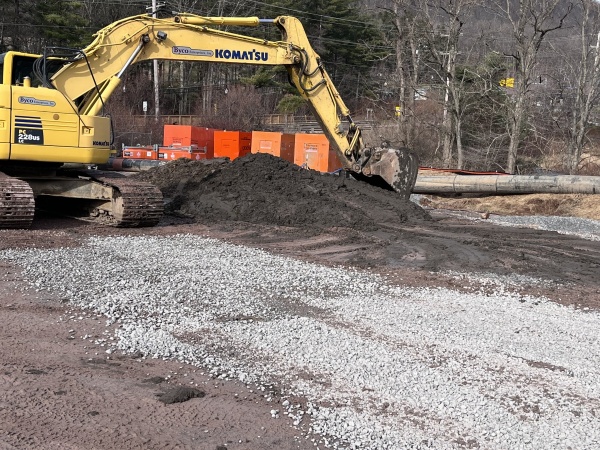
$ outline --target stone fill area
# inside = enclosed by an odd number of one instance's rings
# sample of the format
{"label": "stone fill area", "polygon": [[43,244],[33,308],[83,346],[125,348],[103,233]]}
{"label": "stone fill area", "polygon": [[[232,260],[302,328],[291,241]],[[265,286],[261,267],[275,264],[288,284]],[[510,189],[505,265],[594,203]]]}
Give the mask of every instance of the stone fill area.
{"label": "stone fill area", "polygon": [[379,223],[398,223],[428,221],[430,216],[423,209],[394,192],[373,186],[363,181],[357,181],[345,174],[326,174],[304,169],[279,158],[266,154],[252,154],[229,162],[226,158],[204,161],[178,160],[137,175],[137,179],[147,181],[159,187],[167,200],[167,213],[192,217],[199,222],[207,224],[226,221],[235,221],[282,226],[323,229],[335,227],[349,227],[357,230],[370,231],[377,229]]}

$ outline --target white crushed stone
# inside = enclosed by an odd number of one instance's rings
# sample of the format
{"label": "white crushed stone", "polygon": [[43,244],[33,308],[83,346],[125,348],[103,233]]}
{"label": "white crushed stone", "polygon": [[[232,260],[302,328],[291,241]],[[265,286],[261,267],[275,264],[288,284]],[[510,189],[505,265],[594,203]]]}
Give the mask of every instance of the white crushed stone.
{"label": "white crushed stone", "polygon": [[486,288],[492,288],[496,290],[496,293],[503,293],[508,290],[526,287],[545,287],[553,281],[542,278],[516,274],[506,275],[482,272],[477,274],[460,272],[447,270],[448,271],[435,272],[456,280],[464,282],[465,286],[475,283],[475,286],[479,286],[479,289]]}
{"label": "white crushed stone", "polygon": [[498,225],[516,227],[523,227],[549,231],[554,231],[560,234],[571,235],[585,239],[595,241],[600,240],[600,221],[582,218],[555,216],[512,216],[490,215],[487,220],[493,222]]}
{"label": "white crushed stone", "polygon": [[[488,277],[486,283],[499,287],[488,292],[461,293],[445,289],[396,287],[378,276],[348,269],[325,267],[196,236],[182,235],[167,237],[124,237],[92,238],[83,248],[10,250],[0,251],[0,257],[18,264],[36,289],[54,292],[74,305],[105,315],[108,324],[119,323],[115,339],[102,342],[111,352],[117,349],[204,366],[215,377],[280,388],[285,398],[307,397],[307,405],[285,400],[270,411],[274,419],[286,416],[304,432],[321,434],[320,447],[359,449],[445,449],[475,447],[490,449],[600,448],[600,314],[561,306],[544,299],[502,290],[503,284],[533,283],[537,280]],[[454,274],[468,281],[468,274]]]}

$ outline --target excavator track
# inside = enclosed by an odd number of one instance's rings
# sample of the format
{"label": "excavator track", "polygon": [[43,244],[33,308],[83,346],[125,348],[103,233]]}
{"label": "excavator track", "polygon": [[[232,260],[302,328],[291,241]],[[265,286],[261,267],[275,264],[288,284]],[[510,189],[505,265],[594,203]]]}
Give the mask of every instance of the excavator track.
{"label": "excavator track", "polygon": [[30,186],[26,182],[6,175],[0,172],[0,229],[9,229],[29,228],[33,220],[35,208],[34,194]]}
{"label": "excavator track", "polygon": [[94,181],[100,182],[113,188],[112,210],[110,224],[117,227],[149,227],[157,225],[163,214],[164,205],[162,193],[157,187],[147,183],[132,180],[117,174],[94,171],[86,171],[85,175],[90,177]]}

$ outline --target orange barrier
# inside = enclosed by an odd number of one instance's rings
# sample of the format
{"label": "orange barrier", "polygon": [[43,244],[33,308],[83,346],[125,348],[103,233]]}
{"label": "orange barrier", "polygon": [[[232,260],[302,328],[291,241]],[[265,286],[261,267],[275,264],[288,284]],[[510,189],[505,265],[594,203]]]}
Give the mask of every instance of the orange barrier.
{"label": "orange barrier", "polygon": [[327,172],[333,172],[343,167],[340,161],[339,155],[338,155],[337,151],[330,147],[329,150],[328,168]]}
{"label": "orange barrier", "polygon": [[295,135],[295,150],[294,163],[300,166],[322,172],[332,172],[342,167],[336,151],[330,147],[329,139],[323,134],[305,134],[299,133]]}
{"label": "orange barrier", "polygon": [[172,125],[166,124],[164,127],[164,134],[163,145],[166,147],[186,147],[196,146],[202,150],[204,147],[207,158],[212,158],[214,154],[214,134],[215,130],[210,128],[182,125]]}
{"label": "orange barrier", "polygon": [[223,131],[215,130],[214,135],[214,158],[227,157],[232,160],[246,155],[251,152],[252,133],[248,132],[234,131]]}
{"label": "orange barrier", "polygon": [[164,126],[164,146],[123,147],[123,158],[128,159],[155,160],[173,160],[184,158],[195,160],[210,159],[214,157],[227,157],[232,160],[250,153],[267,153],[306,168],[323,172],[332,172],[342,167],[337,152],[331,147],[327,138],[324,134],[286,134],[278,132],[269,132],[257,131],[249,132],[216,130],[208,128],[184,125],[168,125]]}
{"label": "orange barrier", "polygon": [[290,134],[285,134],[277,132],[267,132],[253,131],[252,134],[251,153],[267,153],[281,158],[290,162],[294,163],[294,148],[295,136]]}

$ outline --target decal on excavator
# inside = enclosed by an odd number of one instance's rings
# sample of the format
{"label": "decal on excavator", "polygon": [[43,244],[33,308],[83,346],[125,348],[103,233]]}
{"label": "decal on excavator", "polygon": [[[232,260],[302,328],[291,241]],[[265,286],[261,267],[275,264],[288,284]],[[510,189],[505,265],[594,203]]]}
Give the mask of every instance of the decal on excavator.
{"label": "decal on excavator", "polygon": [[15,132],[14,141],[18,144],[25,144],[44,145],[44,136],[41,119],[39,117],[19,116],[15,116]]}
{"label": "decal on excavator", "polygon": [[234,50],[222,49],[215,49],[215,57],[223,59],[257,61],[267,61],[270,55],[266,52],[260,52],[255,50],[247,51]]}
{"label": "decal on excavator", "polygon": [[211,57],[215,54],[211,50],[207,50],[193,49],[189,47],[183,46],[172,46],[172,53],[176,55],[181,55],[202,56]]}
{"label": "decal on excavator", "polygon": [[52,107],[56,106],[56,102],[52,101],[44,100],[40,100],[33,97],[20,96],[17,101],[22,104],[34,105],[41,106],[47,106]]}

